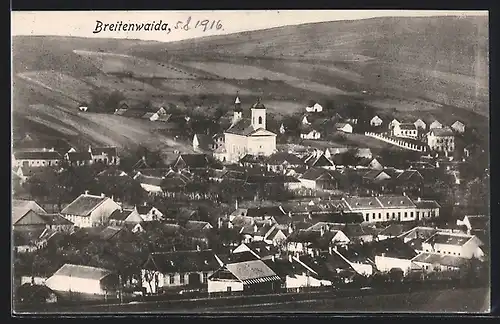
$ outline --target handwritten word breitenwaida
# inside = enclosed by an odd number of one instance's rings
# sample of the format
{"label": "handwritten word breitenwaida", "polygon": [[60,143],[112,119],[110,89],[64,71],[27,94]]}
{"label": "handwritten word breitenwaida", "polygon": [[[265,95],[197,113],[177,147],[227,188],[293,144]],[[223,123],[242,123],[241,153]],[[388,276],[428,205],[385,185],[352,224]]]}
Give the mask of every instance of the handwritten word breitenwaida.
{"label": "handwritten word breitenwaida", "polygon": [[[115,23],[103,23],[102,21],[96,20],[96,25],[93,33],[108,32],[119,32],[123,31],[127,32],[140,31],[163,31],[168,34],[172,32],[172,29],[167,22],[164,22],[163,20],[144,23],[131,23],[133,22],[125,23],[122,21],[118,21]],[[206,19],[194,21],[191,16],[185,21],[177,21],[173,27],[174,30],[187,31],[196,29],[204,32],[212,30],[224,30],[221,20],[212,20]]]}

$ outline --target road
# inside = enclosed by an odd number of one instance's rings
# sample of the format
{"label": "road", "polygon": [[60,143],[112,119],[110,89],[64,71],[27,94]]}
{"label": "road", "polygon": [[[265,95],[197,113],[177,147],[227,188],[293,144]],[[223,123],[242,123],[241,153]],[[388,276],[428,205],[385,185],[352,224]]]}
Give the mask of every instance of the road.
{"label": "road", "polygon": [[301,300],[290,298],[280,300],[280,296],[272,296],[227,300],[220,299],[208,300],[198,300],[178,302],[150,302],[116,305],[91,305],[67,307],[59,307],[55,309],[45,311],[39,310],[30,312],[51,314],[106,313],[177,313],[249,313],[264,312],[268,313],[283,312],[398,312],[410,311],[415,312],[468,312],[483,313],[489,311],[489,290],[485,288],[472,288],[468,289],[445,289],[393,294],[382,294],[346,297],[323,293],[307,295],[302,295]]}

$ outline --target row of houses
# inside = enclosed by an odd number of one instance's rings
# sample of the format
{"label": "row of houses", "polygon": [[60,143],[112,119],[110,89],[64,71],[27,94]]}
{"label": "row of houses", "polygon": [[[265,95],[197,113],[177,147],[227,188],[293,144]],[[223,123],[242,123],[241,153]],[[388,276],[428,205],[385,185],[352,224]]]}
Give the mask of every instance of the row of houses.
{"label": "row of houses", "polygon": [[12,155],[12,166],[15,168],[26,167],[30,168],[37,167],[56,166],[60,165],[63,161],[67,161],[71,165],[77,166],[88,165],[95,163],[102,163],[106,165],[119,165],[120,161],[116,147],[95,147],[89,146],[88,151],[78,151],[73,148],[63,154],[52,149],[46,149],[14,152]]}

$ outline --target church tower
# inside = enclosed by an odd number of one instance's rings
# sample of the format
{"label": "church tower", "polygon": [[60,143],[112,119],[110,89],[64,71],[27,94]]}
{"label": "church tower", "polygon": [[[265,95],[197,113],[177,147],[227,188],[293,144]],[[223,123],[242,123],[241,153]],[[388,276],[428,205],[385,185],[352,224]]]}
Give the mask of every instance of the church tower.
{"label": "church tower", "polygon": [[235,101],[234,105],[235,105],[234,109],[232,125],[236,124],[242,117],[242,111],[240,99],[239,98],[237,94]]}
{"label": "church tower", "polygon": [[251,107],[251,124],[252,126],[255,130],[261,128],[266,129],[266,109],[264,105],[260,102],[260,97],[257,102]]}

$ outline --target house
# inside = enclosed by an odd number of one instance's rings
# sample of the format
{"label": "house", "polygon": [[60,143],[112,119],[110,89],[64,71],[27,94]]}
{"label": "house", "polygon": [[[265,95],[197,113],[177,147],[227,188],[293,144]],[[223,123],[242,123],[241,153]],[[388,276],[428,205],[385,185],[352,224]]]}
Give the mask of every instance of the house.
{"label": "house", "polygon": [[274,271],[261,260],[250,260],[252,261],[239,262],[226,264],[219,268],[208,280],[208,294],[214,294],[238,292],[251,294],[277,292],[281,287],[282,280]]}
{"label": "house", "polygon": [[137,213],[133,213],[135,209],[117,209],[109,216],[108,220],[111,225],[120,226],[120,225],[131,224],[139,224],[143,221],[141,217]]}
{"label": "house", "polygon": [[60,268],[50,277],[46,280],[45,285],[56,293],[76,293],[98,295],[110,295],[115,296],[119,286],[119,280],[117,275],[109,270],[105,269],[81,265],[65,264]]}
{"label": "house", "polygon": [[[351,242],[356,243],[368,243],[374,241],[377,237],[381,229],[377,228],[371,224],[361,223],[347,223],[342,229],[345,235],[349,238]],[[362,213],[360,218],[363,218]]]}
{"label": "house", "polygon": [[66,219],[59,214],[53,214],[41,213],[30,210],[20,218],[14,223],[13,223],[15,231],[30,231],[36,229],[48,229],[58,231],[72,232],[74,225],[71,221]]}
{"label": "house", "polygon": [[358,274],[345,259],[333,251],[335,248],[331,248],[328,253],[322,253],[313,256],[309,255],[301,255],[298,259],[303,265],[312,270],[308,275],[320,278],[322,282],[320,286],[330,282],[330,284],[339,283],[348,283],[353,281],[353,280]]}
{"label": "house", "polygon": [[409,138],[416,139],[418,136],[418,130],[414,123],[399,123],[394,126],[393,131],[393,135],[397,137],[404,138]]}
{"label": "house", "polygon": [[136,205],[133,210],[132,213],[127,217],[130,219],[136,219],[138,218],[134,215],[138,215],[142,221],[146,222],[151,221],[160,221],[165,219],[164,215],[161,211],[154,207],[149,205],[146,203],[142,204],[144,205]]}
{"label": "house", "polygon": [[425,272],[433,272],[454,271],[458,271],[462,268],[467,267],[468,259],[463,257],[452,255],[445,255],[437,253],[429,253],[421,253],[414,257],[411,261]]}
{"label": "house", "polygon": [[311,125],[311,123],[308,119],[307,117],[309,116],[307,114],[303,116],[301,120],[301,124],[304,125]]}
{"label": "house", "polygon": [[188,220],[184,226],[188,231],[206,231],[214,228],[213,227],[210,223],[204,221]]}
{"label": "house", "polygon": [[462,226],[466,226],[467,230],[469,234],[476,231],[482,232],[484,231],[485,232],[489,231],[490,225],[490,217],[486,215],[466,215],[462,220],[458,219],[457,221],[457,225]]}
{"label": "house", "polygon": [[204,134],[195,134],[193,138],[193,147],[194,151],[199,152],[203,152],[208,151],[213,149],[214,145],[213,139],[211,136]]}
{"label": "house", "polygon": [[270,220],[274,216],[288,215],[282,206],[273,206],[245,208],[239,208],[236,204],[236,209],[230,214],[229,218],[232,223],[236,216],[246,217],[249,219],[255,219]]}
{"label": "house", "polygon": [[88,108],[88,104],[86,103],[80,103],[78,108],[79,110],[79,111],[83,112],[87,112]]}
{"label": "house", "polygon": [[144,175],[140,172],[139,172],[132,178],[135,180],[139,182],[141,186],[148,194],[155,195],[159,195],[163,194],[162,184],[165,179],[165,177],[160,177],[148,176]]}
{"label": "house", "polygon": [[374,127],[378,127],[382,125],[383,121],[380,117],[376,116],[374,116],[370,121],[370,126]]}
{"label": "house", "polygon": [[192,170],[207,169],[215,166],[214,162],[205,154],[180,154],[172,165],[173,168],[179,170],[188,170],[188,171]]}
{"label": "house", "polygon": [[309,168],[322,168],[335,170],[335,164],[331,159],[326,157],[321,151],[316,151],[311,154],[305,157],[304,162]]}
{"label": "house", "polygon": [[374,261],[370,259],[369,255],[364,250],[361,245],[347,245],[343,246],[333,246],[332,251],[342,258],[347,264],[353,268],[355,272],[359,274],[359,275],[368,276],[372,275],[376,267]]}
{"label": "house", "polygon": [[320,139],[321,137],[321,133],[315,129],[309,126],[307,127],[302,127],[301,129],[300,138],[303,139],[308,139],[313,140]]}
{"label": "house", "polygon": [[485,255],[481,248],[484,244],[474,235],[470,235],[458,233],[452,233],[438,232],[422,243],[422,250],[425,252],[442,254],[443,255],[450,255],[457,256],[469,259],[474,258],[480,259]]}
{"label": "house", "polygon": [[316,103],[315,104],[310,106],[306,107],[306,110],[308,113],[321,112],[323,111],[323,107],[320,104]]}
{"label": "house", "polygon": [[219,149],[224,148],[225,142],[224,144],[225,138],[224,134],[219,133],[212,135],[212,141],[213,145],[212,149],[214,150],[218,150]]}
{"label": "house", "polygon": [[313,255],[317,252],[328,251],[329,247],[338,244],[346,244],[350,242],[349,238],[340,230],[334,230],[324,229],[328,226],[323,226],[319,231],[301,230],[293,232],[286,240],[287,245],[286,250],[291,253],[300,254],[309,254]]}
{"label": "house", "polygon": [[287,237],[287,232],[282,230],[282,229],[275,224],[272,229],[268,232],[266,234],[264,238],[264,242],[271,244],[275,246],[279,246],[283,243],[284,243]]}
{"label": "house", "polygon": [[199,289],[207,286],[208,278],[220,267],[214,253],[210,250],[194,250],[192,251],[185,251],[163,252],[151,253],[146,261],[143,265],[141,270],[142,284],[148,294],[156,294],[169,288],[182,287],[189,287],[195,289]]}
{"label": "house", "polygon": [[235,107],[233,121],[232,125],[225,131],[225,139],[226,161],[231,162],[236,162],[242,157],[247,154],[268,156],[274,153],[276,149],[276,134],[266,129],[266,108],[259,100],[255,104],[251,106],[251,118],[243,117],[243,112],[241,108],[241,104],[235,102]]}
{"label": "house", "polygon": [[119,205],[111,199],[102,194],[100,196],[90,195],[87,190],[86,192],[78,197],[61,211],[61,215],[65,218],[74,223],[75,226],[80,227],[92,227],[97,225],[106,223],[109,217],[115,210],[120,209],[120,205]]}
{"label": "house", "polygon": [[315,190],[334,190],[338,189],[341,183],[341,174],[337,171],[320,168],[311,168],[306,171],[303,175],[299,177],[299,181],[300,181],[303,187]]}
{"label": "house", "polygon": [[458,121],[455,121],[451,126],[452,129],[458,133],[462,133],[461,134],[465,132],[465,126],[462,122]]}
{"label": "house", "polygon": [[[401,237],[409,231],[415,227],[414,224],[410,223],[392,223],[379,232],[377,236],[377,239],[381,241],[382,240],[399,237]],[[410,241],[403,238],[401,238],[404,243]]]}
{"label": "house", "polygon": [[232,254],[247,253],[251,253],[255,258],[253,259],[259,259],[263,260],[270,259],[278,254],[279,254],[279,250],[275,246],[264,241],[260,240],[261,241],[243,242],[235,248],[232,252]]}
{"label": "house", "polygon": [[116,147],[102,147],[92,148],[90,145],[88,151],[90,153],[93,161],[93,163],[102,163],[106,165],[119,165],[120,161],[119,157],[118,156]]}
{"label": "house", "polygon": [[53,149],[47,150],[45,149],[41,151],[26,151],[14,152],[12,156],[12,167],[21,167],[25,166],[30,167],[56,166],[60,164],[62,160],[61,155]]}
{"label": "house", "polygon": [[358,148],[355,153],[355,156],[358,158],[372,159],[373,158],[373,154],[370,148]]}
{"label": "house", "polygon": [[401,123],[396,119],[394,119],[389,123],[388,127],[391,132],[392,133],[395,126]]}
{"label": "house", "polygon": [[83,166],[92,164],[93,162],[92,156],[90,152],[69,152],[65,154],[65,160],[68,161],[71,166]]}
{"label": "house", "polygon": [[429,130],[438,129],[443,127],[443,125],[438,121],[436,120],[432,122],[429,127]]}
{"label": "house", "polygon": [[417,119],[414,123],[415,127],[416,125],[417,130],[419,130],[417,129],[426,130],[427,125],[426,124],[422,119]]}
{"label": "house", "polygon": [[[393,220],[400,221],[412,221],[423,218],[433,218],[439,216],[439,209],[438,204],[432,201],[432,206],[423,205],[418,205],[406,196],[381,195],[377,197],[344,197],[342,199],[349,211],[362,213],[364,216],[365,222],[384,222]],[[426,212],[429,216],[424,216]]]}
{"label": "house", "polygon": [[446,153],[450,153],[454,152],[455,148],[455,135],[452,129],[448,127],[444,127],[431,129],[427,136],[427,144],[432,151],[434,151]]}
{"label": "house", "polygon": [[338,123],[335,125],[335,129],[338,131],[340,131],[346,133],[351,133],[353,132],[353,128],[351,124],[347,123]]}
{"label": "house", "polygon": [[401,270],[405,276],[415,267],[412,264],[412,259],[418,254],[411,247],[398,238],[390,238],[385,240],[372,242],[369,248],[372,250],[371,254],[373,254],[376,268],[382,272],[390,272],[394,269]]}
{"label": "house", "polygon": [[283,173],[287,171],[287,170],[305,167],[305,163],[296,155],[291,153],[285,152],[276,152],[269,156],[266,160],[267,171],[273,171],[279,173]]}
{"label": "house", "polygon": [[426,200],[419,198],[417,198],[417,199],[413,201],[417,209],[416,214],[416,218],[419,220],[425,219],[438,218],[440,214],[440,210],[441,206],[434,200]]}
{"label": "house", "polygon": [[265,260],[264,263],[276,273],[281,278],[283,285],[281,286],[290,292],[299,292],[304,288],[328,286],[331,286],[331,281],[322,279],[322,277],[313,269],[300,261],[300,259],[290,255],[287,259],[276,258]]}
{"label": "house", "polygon": [[386,183],[393,178],[385,171],[383,170],[371,170],[362,175],[362,179],[364,183],[370,184],[374,184],[383,185],[384,181]]}
{"label": "house", "polygon": [[45,214],[47,213],[39,204],[32,200],[12,199],[12,209],[11,207],[12,222],[13,226],[15,224],[29,212],[32,211],[38,214]]}
{"label": "house", "polygon": [[373,170],[378,170],[380,171],[384,169],[384,166],[375,158],[368,158],[364,159],[359,162],[357,167],[360,168],[367,168]]}
{"label": "house", "polygon": [[256,221],[254,224],[250,226],[245,226],[241,228],[240,233],[243,237],[242,242],[247,243],[255,241],[263,241],[265,236],[269,232],[273,229],[273,225],[272,220],[269,219],[263,224],[258,225]]}

